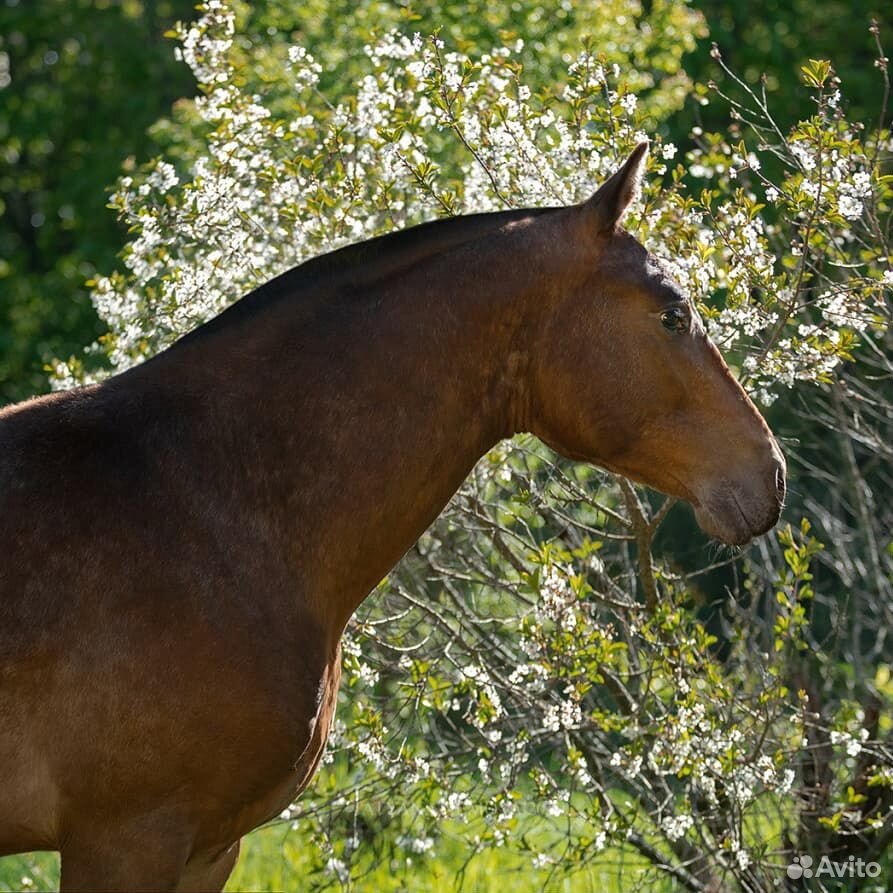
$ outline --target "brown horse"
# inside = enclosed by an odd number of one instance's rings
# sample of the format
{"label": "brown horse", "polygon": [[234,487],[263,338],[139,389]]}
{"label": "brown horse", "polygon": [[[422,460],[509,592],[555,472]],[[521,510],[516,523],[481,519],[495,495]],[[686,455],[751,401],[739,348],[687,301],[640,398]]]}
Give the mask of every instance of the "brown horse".
{"label": "brown horse", "polygon": [[691,502],[705,531],[729,543],[744,543],[776,522],[783,497],[784,462],[773,436],[708,339],[697,314],[669,276],[619,224],[634,192],[647,146],[643,143],[591,199],[579,206],[477,215],[428,224],[319,257],[270,282],[151,361],[101,384],[33,400],[0,412],[0,855],[44,848],[62,852],[62,890],[206,890],[222,888],[234,864],[242,836],[290,804],[316,770],[331,722],[339,679],[339,640],[350,614],[438,514],[481,455],[502,438],[530,430],[567,457],[592,462]]}

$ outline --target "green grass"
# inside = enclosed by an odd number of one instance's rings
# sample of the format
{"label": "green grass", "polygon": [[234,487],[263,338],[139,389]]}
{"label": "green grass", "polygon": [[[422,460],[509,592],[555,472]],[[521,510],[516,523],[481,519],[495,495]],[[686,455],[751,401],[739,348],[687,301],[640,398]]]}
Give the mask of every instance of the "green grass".
{"label": "green grass", "polygon": [[32,854],[10,856],[0,859],[0,891],[58,890],[59,869],[57,853],[36,853]]}
{"label": "green grass", "polygon": [[[549,870],[534,870],[529,855],[511,853],[505,849],[488,850],[470,859],[467,847],[455,829],[447,827],[434,849],[428,855],[386,860],[373,867],[349,888],[354,893],[393,893],[423,890],[456,891],[463,893],[487,893],[509,889],[514,893],[587,893],[593,889],[604,893],[624,893],[639,888],[650,893],[663,893],[671,887],[651,874],[643,876],[641,863],[615,851],[601,853],[597,863],[578,870],[570,877],[551,875]],[[227,886],[227,891],[285,891],[306,889],[308,878],[315,872],[314,881],[333,892],[345,890],[333,875],[319,875],[319,855],[309,835],[286,824],[277,824],[259,830],[246,837],[237,867]],[[55,854],[42,853],[0,858],[0,891],[52,890],[58,888],[58,858]],[[524,832],[527,839],[547,836],[552,829],[529,826]]]}
{"label": "green grass", "polygon": [[[514,893],[581,893],[598,890],[602,893],[623,893],[635,887],[634,878],[641,875],[641,863],[626,858],[626,871],[620,866],[617,852],[605,852],[596,864],[579,870],[571,877],[550,876],[550,871],[533,869],[530,856],[515,854],[503,849],[485,851],[470,859],[466,843],[447,829],[432,852],[425,856],[386,860],[353,883],[350,889],[356,893],[398,893],[422,890],[461,891],[465,893],[487,893],[509,889]],[[261,829],[250,836],[227,890],[301,890],[318,861],[304,835],[283,825]],[[654,893],[670,888],[659,883],[645,886]],[[342,890],[333,876],[327,889]]]}

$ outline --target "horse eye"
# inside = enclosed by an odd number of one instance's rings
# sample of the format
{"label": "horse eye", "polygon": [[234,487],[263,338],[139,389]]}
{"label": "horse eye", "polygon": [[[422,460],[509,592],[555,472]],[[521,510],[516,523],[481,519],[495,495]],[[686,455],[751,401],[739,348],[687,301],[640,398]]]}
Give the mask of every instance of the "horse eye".
{"label": "horse eye", "polygon": [[675,333],[683,333],[687,331],[689,327],[688,315],[680,308],[674,307],[665,311],[660,314],[660,320],[663,326],[668,330]]}

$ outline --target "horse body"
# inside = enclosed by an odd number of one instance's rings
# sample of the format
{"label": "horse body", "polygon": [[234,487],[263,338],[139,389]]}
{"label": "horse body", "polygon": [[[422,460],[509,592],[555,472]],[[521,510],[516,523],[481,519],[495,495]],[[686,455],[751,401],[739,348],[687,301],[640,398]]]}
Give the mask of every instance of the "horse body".
{"label": "horse body", "polygon": [[[495,333],[464,311],[445,323],[441,308],[420,297],[430,270],[408,275],[383,308],[370,285],[358,310],[353,293],[309,295],[302,310],[274,302],[255,316],[183,341],[154,360],[101,385],[37,399],[0,413],[0,540],[7,545],[0,576],[0,665],[11,674],[0,689],[0,787],[21,792],[20,802],[0,807],[0,851],[61,847],[65,888],[80,886],[79,853],[108,838],[120,851],[134,834],[127,819],[135,814],[141,840],[164,839],[165,858],[152,865],[151,885],[165,886],[164,863],[181,866],[227,849],[249,830],[283,810],[307,783],[320,757],[332,716],[340,669],[339,636],[352,610],[434,518],[485,449],[503,435],[502,421],[492,423],[497,395],[485,377]],[[96,867],[101,855],[90,862],[85,886],[119,888],[133,880]],[[383,346],[402,345],[410,334],[426,342],[424,367]],[[480,363],[455,365],[474,345],[482,356]]]}
{"label": "horse body", "polygon": [[[287,806],[309,781],[322,753],[338,691],[341,631],[355,608],[439,513],[481,455],[501,438],[530,429],[567,454],[616,469],[694,503],[705,528],[739,542],[774,524],[780,508],[783,462],[768,429],[692,318],[687,342],[674,342],[652,317],[678,296],[632,238],[616,231],[644,152],[640,151],[584,207],[513,212],[424,226],[311,262],[263,287],[159,356],[98,386],[37,399],[0,412],[0,812],[0,854],[42,848],[62,850],[62,889],[209,889],[222,887],[234,863],[240,837]],[[618,359],[609,346],[631,328],[635,345],[623,358],[622,381],[638,394],[616,400]],[[657,383],[647,377],[648,352],[674,352],[676,371]],[[719,453],[703,430],[708,422],[741,458]],[[600,293],[607,270],[621,299]]]}

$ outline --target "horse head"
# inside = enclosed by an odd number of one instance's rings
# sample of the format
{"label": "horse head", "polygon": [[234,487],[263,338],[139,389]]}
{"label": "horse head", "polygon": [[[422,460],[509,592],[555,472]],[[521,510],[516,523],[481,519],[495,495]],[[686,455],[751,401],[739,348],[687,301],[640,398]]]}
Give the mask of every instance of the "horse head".
{"label": "horse head", "polygon": [[531,401],[534,433],[564,455],[600,466],[689,502],[706,533],[730,544],[742,544],[771,528],[779,518],[785,491],[785,461],[772,432],[713,344],[693,303],[661,262],[619,225],[637,190],[648,145],[642,142],[626,162],[587,202],[567,209],[566,231],[570,234],[574,258],[543,319],[533,367]]}

